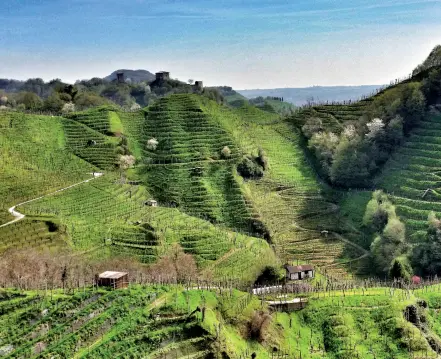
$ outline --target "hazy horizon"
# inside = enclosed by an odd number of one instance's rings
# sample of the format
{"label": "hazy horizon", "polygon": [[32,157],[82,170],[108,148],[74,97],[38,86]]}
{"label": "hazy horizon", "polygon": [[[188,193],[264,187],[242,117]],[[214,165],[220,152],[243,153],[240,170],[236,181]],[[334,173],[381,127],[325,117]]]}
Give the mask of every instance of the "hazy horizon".
{"label": "hazy horizon", "polygon": [[117,0],[24,0],[8,2],[0,12],[3,30],[0,34],[0,45],[3,50],[0,55],[0,78],[23,79],[40,77],[47,81],[56,78],[72,83],[80,79],[103,77],[120,68],[145,69],[152,72],[163,70],[170,71],[173,78],[203,80],[206,86],[228,85],[238,89],[302,88],[313,86],[356,86],[370,84],[387,84],[393,79],[406,76],[427,57],[432,48],[441,42],[441,0],[390,0],[384,1],[350,0],[327,0],[290,2],[285,0],[273,0],[251,1],[246,4],[236,0],[221,0],[215,3],[209,3],[198,0],[128,0],[123,5]]}

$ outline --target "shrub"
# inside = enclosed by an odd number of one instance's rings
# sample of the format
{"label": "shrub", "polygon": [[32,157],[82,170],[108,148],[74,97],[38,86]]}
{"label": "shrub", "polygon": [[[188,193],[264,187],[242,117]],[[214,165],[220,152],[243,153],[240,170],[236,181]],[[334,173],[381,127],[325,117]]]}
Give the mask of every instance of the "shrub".
{"label": "shrub", "polygon": [[262,167],[264,171],[268,169],[268,158],[265,151],[261,148],[259,148],[258,151],[258,157],[256,158],[256,162]]}
{"label": "shrub", "polygon": [[265,341],[268,329],[271,323],[272,318],[269,314],[262,311],[256,311],[253,316],[249,324],[249,334],[250,338],[257,340],[261,342]]}
{"label": "shrub", "polygon": [[231,157],[231,151],[229,147],[227,146],[225,146],[221,151],[221,157],[225,159],[226,159]]}
{"label": "shrub", "polygon": [[264,173],[262,167],[251,158],[246,156],[245,155],[242,161],[238,166],[237,169],[240,175],[245,178],[259,178],[263,177]]}
{"label": "shrub", "polygon": [[147,141],[147,149],[151,150],[155,150],[157,147],[159,143],[157,139],[156,138],[152,138]]}

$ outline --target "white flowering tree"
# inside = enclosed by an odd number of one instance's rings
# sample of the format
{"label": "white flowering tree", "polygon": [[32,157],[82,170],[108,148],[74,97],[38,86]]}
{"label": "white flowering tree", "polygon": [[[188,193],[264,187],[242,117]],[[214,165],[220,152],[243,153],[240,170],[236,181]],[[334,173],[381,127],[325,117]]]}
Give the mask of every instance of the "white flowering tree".
{"label": "white flowering tree", "polygon": [[0,99],[0,105],[6,105],[8,101],[8,97],[6,96],[1,96]]}
{"label": "white flowering tree", "polygon": [[156,138],[152,138],[147,141],[147,149],[151,150],[155,150],[157,147],[159,143],[157,139]]}
{"label": "white flowering tree", "polygon": [[355,127],[353,125],[349,125],[344,128],[343,135],[344,136],[349,139],[353,139],[357,135]]}
{"label": "white flowering tree", "polygon": [[62,113],[67,113],[76,111],[75,110],[75,104],[71,102],[67,103],[65,103],[62,108]]}
{"label": "white flowering tree", "polygon": [[138,103],[133,103],[130,108],[130,111],[136,111],[142,108],[141,107]]}
{"label": "white flowering tree", "polygon": [[119,166],[120,173],[121,179],[121,183],[123,183],[125,182],[124,173],[127,169],[132,168],[136,161],[135,157],[131,155],[121,155],[118,162]]}
{"label": "white flowering tree", "polygon": [[131,168],[135,164],[136,160],[134,156],[132,155],[121,155],[119,158],[119,165],[122,170],[125,170]]}
{"label": "white flowering tree", "polygon": [[366,136],[369,139],[374,139],[379,135],[384,132],[384,127],[385,125],[382,119],[376,118],[375,118],[367,124],[368,130],[369,130]]}

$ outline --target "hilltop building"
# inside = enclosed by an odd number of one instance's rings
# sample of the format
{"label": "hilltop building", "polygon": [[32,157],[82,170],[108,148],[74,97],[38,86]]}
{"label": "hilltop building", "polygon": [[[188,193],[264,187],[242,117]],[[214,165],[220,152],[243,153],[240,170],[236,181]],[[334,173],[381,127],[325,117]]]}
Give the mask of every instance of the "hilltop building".
{"label": "hilltop building", "polygon": [[299,265],[297,266],[285,265],[286,275],[286,279],[289,280],[301,280],[310,278],[314,278],[315,274],[315,270],[313,266],[311,265]]}
{"label": "hilltop building", "polygon": [[158,72],[155,74],[157,82],[158,81],[162,81],[169,80],[170,78],[170,73],[165,71],[160,71],[162,72]]}
{"label": "hilltop building", "polygon": [[98,286],[111,287],[111,288],[116,289],[127,288],[129,283],[128,273],[124,272],[107,271],[100,274],[96,277],[96,283]]}
{"label": "hilltop building", "polygon": [[203,81],[196,81],[194,85],[193,85],[195,89],[200,90],[204,89],[203,88]]}
{"label": "hilltop building", "polygon": [[125,83],[125,77],[124,72],[119,72],[116,74],[117,78],[117,82],[120,83]]}

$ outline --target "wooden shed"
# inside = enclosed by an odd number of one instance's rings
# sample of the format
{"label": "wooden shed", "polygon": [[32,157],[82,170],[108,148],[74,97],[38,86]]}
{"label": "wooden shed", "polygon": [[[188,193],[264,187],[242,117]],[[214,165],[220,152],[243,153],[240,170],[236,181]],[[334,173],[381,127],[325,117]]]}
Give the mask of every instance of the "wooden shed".
{"label": "wooden shed", "polygon": [[310,278],[314,278],[315,274],[315,270],[313,266],[311,265],[299,265],[297,266],[285,265],[286,275],[286,279],[291,280],[301,280]]}
{"label": "wooden shed", "polygon": [[145,205],[153,207],[157,207],[158,205],[157,201],[153,199],[150,199],[146,201],[145,204]]}
{"label": "wooden shed", "polygon": [[96,280],[98,286],[102,286],[109,287],[116,289],[127,288],[129,283],[128,273],[124,272],[106,271],[97,276]]}

